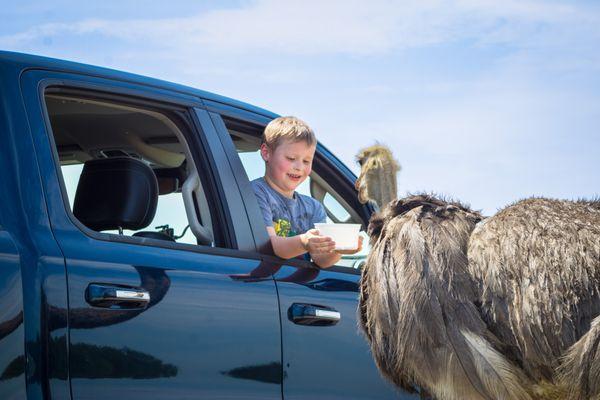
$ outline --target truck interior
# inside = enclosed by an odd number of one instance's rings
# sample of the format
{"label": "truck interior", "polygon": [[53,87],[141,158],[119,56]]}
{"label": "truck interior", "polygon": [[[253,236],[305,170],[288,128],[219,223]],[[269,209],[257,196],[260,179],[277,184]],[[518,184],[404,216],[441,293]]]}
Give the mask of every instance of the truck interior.
{"label": "truck interior", "polygon": [[[182,131],[186,127],[175,118],[151,106],[145,107],[49,89],[45,96],[46,107],[70,208],[75,218],[92,230],[112,233],[212,246],[216,246],[210,209],[197,169]],[[151,188],[155,186],[157,194],[141,198],[135,194],[133,188]],[[91,215],[101,213],[105,221],[90,221]],[[112,208],[103,213],[98,210],[104,205],[110,204]]]}

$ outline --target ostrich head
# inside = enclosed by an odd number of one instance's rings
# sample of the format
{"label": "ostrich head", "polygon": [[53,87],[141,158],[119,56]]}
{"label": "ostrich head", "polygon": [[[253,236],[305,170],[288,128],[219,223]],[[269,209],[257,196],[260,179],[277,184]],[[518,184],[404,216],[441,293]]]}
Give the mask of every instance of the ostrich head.
{"label": "ostrich head", "polygon": [[395,160],[390,149],[380,144],[377,144],[363,149],[357,154],[356,159],[361,167],[360,175],[356,182],[355,186],[358,191],[358,198],[361,203],[365,203],[370,200],[374,202],[381,208],[386,204],[397,198],[397,185],[396,180],[400,167],[399,163]]}
{"label": "ostrich head", "polygon": [[405,198],[394,200],[389,203],[379,212],[374,214],[369,222],[368,232],[372,245],[378,240],[384,226],[395,218],[403,216],[412,210],[421,207],[421,214],[433,215],[441,219],[448,219],[453,217],[457,211],[473,224],[479,222],[483,217],[477,212],[472,211],[466,206],[460,203],[451,201],[446,201],[429,194],[419,194],[415,195],[411,195]]}

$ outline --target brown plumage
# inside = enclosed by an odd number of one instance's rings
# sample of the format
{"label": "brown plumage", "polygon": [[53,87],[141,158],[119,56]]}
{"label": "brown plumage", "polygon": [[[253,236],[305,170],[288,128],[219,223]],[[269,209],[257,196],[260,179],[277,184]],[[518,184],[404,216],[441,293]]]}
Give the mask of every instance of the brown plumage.
{"label": "brown plumage", "polygon": [[359,314],[361,323],[380,371],[396,385],[406,388],[422,387],[439,400],[477,399],[600,399],[600,201],[563,201],[540,198],[522,200],[485,219],[478,213],[461,204],[426,195],[417,195],[393,201],[371,219],[369,229],[372,247],[362,274]]}

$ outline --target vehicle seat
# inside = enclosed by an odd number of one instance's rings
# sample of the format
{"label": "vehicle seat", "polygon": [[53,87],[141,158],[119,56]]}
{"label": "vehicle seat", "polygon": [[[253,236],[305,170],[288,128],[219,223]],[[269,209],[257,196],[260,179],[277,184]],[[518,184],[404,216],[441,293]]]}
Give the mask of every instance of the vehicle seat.
{"label": "vehicle seat", "polygon": [[[73,212],[76,218],[86,226],[94,231],[117,230],[121,233],[123,229],[138,230],[147,227],[152,221],[156,211],[158,200],[158,186],[157,179],[152,169],[140,160],[124,157],[90,160],[85,163],[79,180],[74,202]],[[170,236],[160,232],[136,232],[135,236],[174,241]]]}

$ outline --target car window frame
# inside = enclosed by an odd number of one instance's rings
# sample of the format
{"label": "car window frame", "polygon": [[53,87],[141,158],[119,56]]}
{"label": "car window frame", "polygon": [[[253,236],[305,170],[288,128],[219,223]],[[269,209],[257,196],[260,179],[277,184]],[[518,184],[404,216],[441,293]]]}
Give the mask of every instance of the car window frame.
{"label": "car window frame", "polygon": [[[231,107],[226,108],[221,105],[212,115],[213,121],[223,143],[224,149],[240,186],[248,216],[257,244],[257,252],[263,260],[273,263],[320,269],[316,264],[299,258],[283,259],[274,254],[270,241],[255,194],[250,184],[247,174],[224,122],[223,117],[234,119],[240,122],[251,124],[264,128],[274,117],[260,116],[246,110],[242,110]],[[369,204],[360,204],[354,187],[356,176],[336,157],[322,144],[318,142],[314,160],[319,170],[319,176],[325,179],[330,178],[330,186],[354,208],[363,221],[363,229],[367,227],[370,216],[374,210]],[[326,270],[331,271],[360,275],[362,270],[333,265]]]}

